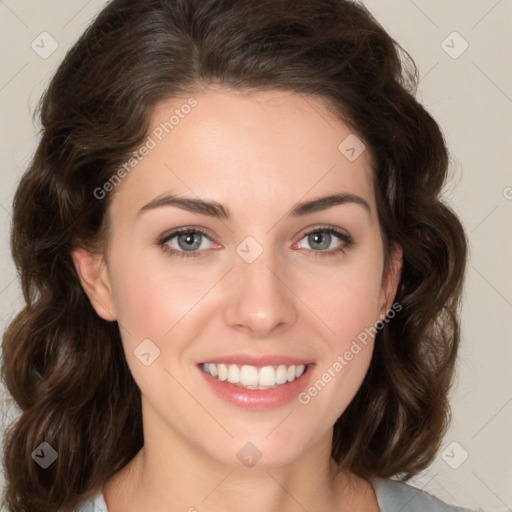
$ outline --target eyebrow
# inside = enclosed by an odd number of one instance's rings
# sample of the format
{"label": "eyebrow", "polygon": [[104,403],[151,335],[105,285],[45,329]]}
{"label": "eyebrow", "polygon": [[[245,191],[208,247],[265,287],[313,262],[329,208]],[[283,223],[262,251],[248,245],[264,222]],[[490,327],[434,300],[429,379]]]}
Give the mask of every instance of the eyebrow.
{"label": "eyebrow", "polygon": [[[189,198],[172,195],[164,195],[156,198],[145,205],[140,209],[137,215],[138,216],[144,212],[163,207],[176,207],[194,213],[210,216],[216,218],[230,220],[231,216],[230,211],[221,204],[215,201],[207,201],[197,198]],[[356,204],[362,206],[371,217],[371,208],[367,201],[361,197],[350,193],[338,193],[297,204],[287,215],[295,217],[302,216],[331,208],[335,206],[346,204]]]}

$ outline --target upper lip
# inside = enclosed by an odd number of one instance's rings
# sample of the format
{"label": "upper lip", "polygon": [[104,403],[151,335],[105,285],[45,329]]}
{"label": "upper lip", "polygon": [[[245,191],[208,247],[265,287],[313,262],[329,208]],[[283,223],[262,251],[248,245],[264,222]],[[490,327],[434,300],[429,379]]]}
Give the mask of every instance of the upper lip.
{"label": "upper lip", "polygon": [[257,367],[287,365],[286,366],[311,364],[312,360],[276,354],[270,355],[254,355],[240,354],[238,355],[231,355],[221,356],[205,359],[198,364],[211,363],[217,364],[226,363],[224,364],[248,365]]}

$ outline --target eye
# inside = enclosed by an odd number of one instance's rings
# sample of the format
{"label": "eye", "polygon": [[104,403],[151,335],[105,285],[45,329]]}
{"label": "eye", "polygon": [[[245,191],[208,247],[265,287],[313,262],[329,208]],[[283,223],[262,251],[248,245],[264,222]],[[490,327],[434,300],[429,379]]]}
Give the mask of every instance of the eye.
{"label": "eye", "polygon": [[169,253],[185,257],[192,256],[199,256],[198,252],[216,247],[215,245],[204,232],[196,228],[183,228],[185,229],[176,230],[162,238],[159,243],[163,250]]}
{"label": "eye", "polygon": [[327,254],[342,252],[353,244],[352,238],[347,234],[332,228],[318,228],[316,229],[305,233],[298,243],[298,248],[306,249],[317,252],[321,252]]}
{"label": "eye", "polygon": [[[205,255],[201,253],[209,249],[219,248],[220,246],[214,243],[206,233],[197,228],[188,227],[175,230],[163,237],[158,243],[164,251],[178,257],[199,257]],[[315,255],[329,255],[337,253],[342,253],[354,244],[352,238],[347,234],[334,228],[317,228],[305,233],[299,241],[292,248],[305,249]]]}

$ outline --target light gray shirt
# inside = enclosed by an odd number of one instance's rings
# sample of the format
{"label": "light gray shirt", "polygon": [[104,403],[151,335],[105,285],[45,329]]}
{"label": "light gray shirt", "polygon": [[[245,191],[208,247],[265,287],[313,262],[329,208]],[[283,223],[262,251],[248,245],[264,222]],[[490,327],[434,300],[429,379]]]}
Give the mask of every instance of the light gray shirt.
{"label": "light gray shirt", "polygon": [[[374,478],[370,479],[374,489],[381,512],[484,512],[483,509],[472,510],[465,508],[449,505],[444,503],[427,493],[423,491],[404,483],[388,479]],[[99,493],[95,498],[86,501],[74,511],[76,512],[108,512],[106,504],[102,493]],[[512,512],[510,508],[508,511],[504,510],[503,512]]]}

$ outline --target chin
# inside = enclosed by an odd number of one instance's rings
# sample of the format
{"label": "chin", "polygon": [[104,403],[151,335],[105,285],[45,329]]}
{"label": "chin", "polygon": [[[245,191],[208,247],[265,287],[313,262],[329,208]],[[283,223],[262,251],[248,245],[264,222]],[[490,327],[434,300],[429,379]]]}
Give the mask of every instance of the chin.
{"label": "chin", "polygon": [[296,438],[292,438],[288,435],[281,435],[276,431],[269,436],[267,432],[263,435],[245,436],[238,436],[222,443],[216,441],[215,445],[219,448],[212,450],[204,445],[203,450],[220,464],[236,469],[246,468],[251,469],[271,469],[283,467],[292,463],[304,456],[308,450],[307,441]]}

